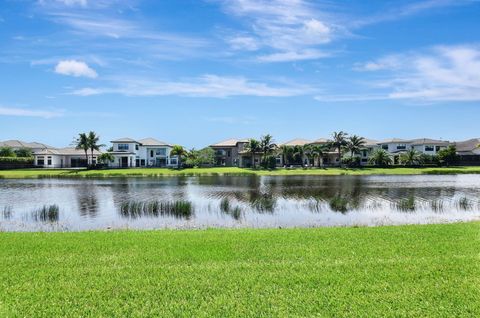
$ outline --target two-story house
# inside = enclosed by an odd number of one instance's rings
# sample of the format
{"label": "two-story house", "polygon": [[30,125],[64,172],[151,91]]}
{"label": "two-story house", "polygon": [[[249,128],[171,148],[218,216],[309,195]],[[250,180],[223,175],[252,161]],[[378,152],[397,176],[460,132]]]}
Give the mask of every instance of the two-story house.
{"label": "two-story house", "polygon": [[110,142],[113,144],[113,151],[111,153],[115,159],[109,166],[114,167],[120,167],[124,168],[129,167],[173,167],[177,166],[178,158],[177,156],[170,156],[170,153],[173,147],[171,144],[157,140],[153,138],[147,138],[139,140],[135,140],[130,138],[121,138]]}
{"label": "two-story house", "polygon": [[241,167],[245,166],[247,163],[241,160],[243,158],[242,154],[245,155],[245,146],[248,142],[248,139],[228,139],[215,144],[209,146],[215,151],[215,166],[225,166],[230,167],[234,166]]}

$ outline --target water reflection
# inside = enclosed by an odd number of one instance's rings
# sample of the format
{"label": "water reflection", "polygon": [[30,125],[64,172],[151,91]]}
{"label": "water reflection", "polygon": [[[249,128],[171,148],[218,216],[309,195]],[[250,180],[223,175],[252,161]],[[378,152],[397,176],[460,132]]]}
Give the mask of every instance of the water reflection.
{"label": "water reflection", "polygon": [[79,179],[0,180],[0,230],[44,230],[43,223],[60,224],[63,230],[83,230],[113,227],[153,228],[202,227],[214,226],[227,227],[321,226],[336,225],[365,225],[442,222],[476,219],[480,218],[480,177],[473,175],[457,176],[344,176],[332,177],[310,176],[286,177],[230,176],[151,178],[134,178],[87,180]]}

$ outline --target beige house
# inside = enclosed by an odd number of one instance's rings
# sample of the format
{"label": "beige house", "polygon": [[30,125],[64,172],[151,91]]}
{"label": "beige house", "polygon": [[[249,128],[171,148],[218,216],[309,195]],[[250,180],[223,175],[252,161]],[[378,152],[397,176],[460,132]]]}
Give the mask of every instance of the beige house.
{"label": "beige house", "polygon": [[83,150],[70,147],[65,148],[49,148],[34,152],[34,165],[38,167],[47,168],[70,168],[85,167],[88,165],[96,165],[98,156],[103,153],[99,151],[94,151],[92,156],[90,151],[88,151],[88,161],[87,161],[85,153]]}
{"label": "beige house", "polygon": [[228,139],[209,146],[215,151],[215,166],[222,166],[233,167],[231,166],[243,167],[251,164],[251,158],[246,157],[251,155],[245,152],[245,147],[248,143],[248,139]]}

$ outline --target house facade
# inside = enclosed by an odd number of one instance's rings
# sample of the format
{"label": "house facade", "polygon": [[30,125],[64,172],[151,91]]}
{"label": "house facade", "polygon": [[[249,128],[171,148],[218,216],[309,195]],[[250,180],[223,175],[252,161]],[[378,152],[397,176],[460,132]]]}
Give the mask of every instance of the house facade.
{"label": "house facade", "polygon": [[93,157],[89,150],[86,157],[84,150],[68,147],[66,148],[49,148],[34,152],[34,166],[42,168],[72,168],[85,167],[89,165],[94,165],[98,162],[97,158],[103,153],[99,151],[93,151]]}
{"label": "house facade", "polygon": [[111,141],[113,149],[110,153],[114,156],[114,161],[108,164],[111,167],[125,168],[132,167],[175,167],[178,163],[178,157],[170,155],[173,145],[153,138],[147,138],[139,140],[135,140],[130,138],[121,138],[116,140]]}
{"label": "house facade", "polygon": [[424,138],[409,140],[394,138],[378,142],[377,146],[382,149],[385,150],[392,156],[394,164],[398,164],[399,162],[400,155],[408,151],[413,149],[423,154],[430,155],[436,155],[440,150],[445,148],[449,146],[450,142],[442,140],[438,140],[426,138]]}

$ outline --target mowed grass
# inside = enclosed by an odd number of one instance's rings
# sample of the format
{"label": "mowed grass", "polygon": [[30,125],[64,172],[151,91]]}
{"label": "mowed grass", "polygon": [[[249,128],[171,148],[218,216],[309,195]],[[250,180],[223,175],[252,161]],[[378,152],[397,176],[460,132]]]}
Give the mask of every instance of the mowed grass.
{"label": "mowed grass", "polygon": [[0,178],[37,178],[60,177],[145,177],[178,176],[215,175],[278,175],[282,176],[295,175],[408,175],[431,174],[480,174],[480,167],[439,167],[417,168],[393,167],[395,168],[361,168],[353,169],[333,168],[291,169],[257,170],[233,167],[217,167],[213,168],[193,168],[183,169],[151,168],[114,169],[102,170],[68,169],[32,169],[0,170]]}
{"label": "mowed grass", "polygon": [[87,232],[75,233],[0,233],[0,316],[7,317],[293,317],[480,317],[480,223],[460,223],[445,225],[423,225],[395,227],[241,230]]}

